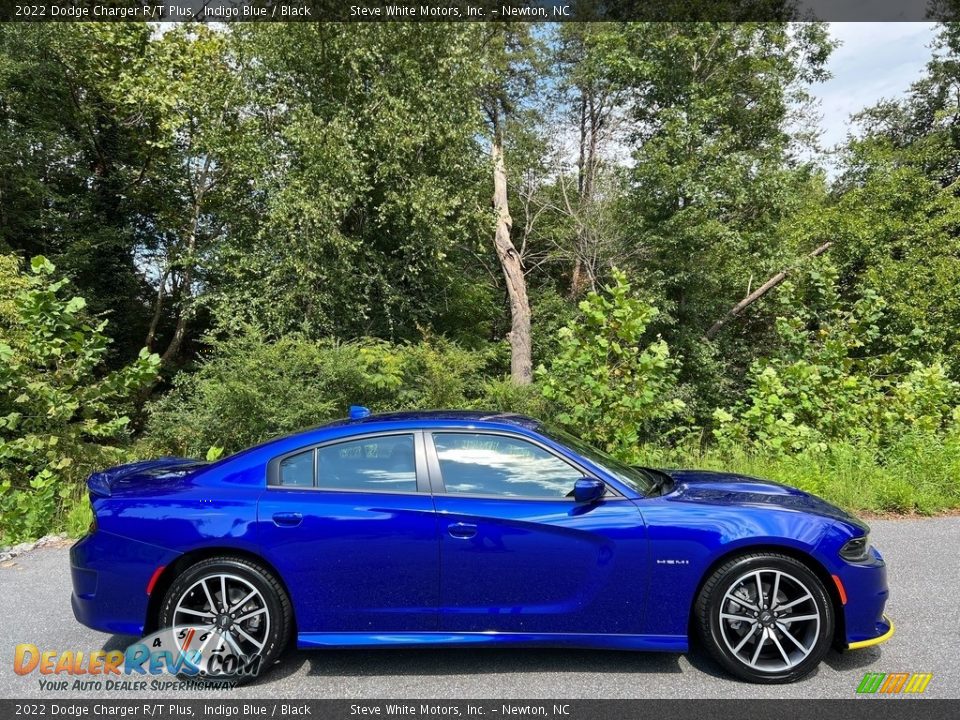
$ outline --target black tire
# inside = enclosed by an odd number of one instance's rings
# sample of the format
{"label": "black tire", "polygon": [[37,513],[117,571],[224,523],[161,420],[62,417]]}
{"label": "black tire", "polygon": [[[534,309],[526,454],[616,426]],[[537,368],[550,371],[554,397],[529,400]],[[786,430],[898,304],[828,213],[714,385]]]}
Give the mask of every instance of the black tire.
{"label": "black tire", "polygon": [[[769,684],[794,682],[814,671],[831,647],[835,621],[833,604],[822,582],[806,565],[792,557],[774,553],[754,553],[736,557],[717,568],[706,581],[695,603],[694,621],[705,646],[713,658],[728,672],[747,682]],[[804,597],[803,590],[809,592],[809,599],[800,600],[785,610],[796,598]],[[775,586],[779,600],[770,600]],[[819,617],[809,620],[793,620],[815,615]],[[750,617],[748,621],[738,620],[743,615]],[[786,637],[787,630],[794,639]],[[722,619],[721,612],[729,614]],[[750,594],[751,583],[755,590]]]}
{"label": "black tire", "polygon": [[[267,622],[263,630],[262,649],[254,650],[249,644],[250,658],[260,657],[255,673],[241,672],[234,674],[225,673],[220,666],[217,677],[239,683],[250,681],[268,670],[283,653],[291,636],[293,624],[291,604],[283,587],[270,571],[253,561],[236,557],[225,556],[205,559],[189,567],[177,576],[165,594],[159,610],[159,628],[173,627],[175,611],[178,603],[200,580],[206,579],[213,584],[213,579],[225,574],[233,578],[234,601],[238,591],[236,585],[241,584],[240,590],[253,588],[260,593],[266,613]],[[215,595],[214,600],[219,603],[220,595]]]}

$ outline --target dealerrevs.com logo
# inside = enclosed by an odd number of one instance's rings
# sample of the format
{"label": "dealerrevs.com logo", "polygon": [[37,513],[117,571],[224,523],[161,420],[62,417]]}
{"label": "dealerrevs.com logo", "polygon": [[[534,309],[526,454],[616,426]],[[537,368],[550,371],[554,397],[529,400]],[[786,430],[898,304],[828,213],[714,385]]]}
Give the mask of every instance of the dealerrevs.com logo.
{"label": "dealerrevs.com logo", "polygon": [[132,644],[124,650],[63,651],[42,649],[31,643],[23,643],[16,646],[14,654],[14,673],[23,676],[37,675],[40,688],[46,691],[117,691],[231,689],[241,680],[255,676],[260,672],[261,656],[244,656],[237,653],[235,645],[228,642],[215,627],[180,627],[159,631]]}
{"label": "dealerrevs.com logo", "polygon": [[923,694],[933,677],[932,673],[902,673],[868,673],[864,676],[856,690],[857,694],[878,694],[885,695],[908,694]]}

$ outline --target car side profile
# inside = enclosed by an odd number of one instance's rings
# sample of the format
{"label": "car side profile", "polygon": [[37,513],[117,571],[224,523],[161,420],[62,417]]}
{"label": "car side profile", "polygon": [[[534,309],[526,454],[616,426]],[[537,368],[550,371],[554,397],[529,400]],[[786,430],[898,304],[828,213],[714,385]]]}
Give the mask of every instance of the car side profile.
{"label": "car side profile", "polygon": [[349,418],[262,444],[213,463],[170,458],[127,465],[93,474],[88,481],[95,525],[71,550],[74,616],[83,624],[105,632],[136,635],[188,626],[218,636],[214,644],[269,667],[292,641],[298,648],[515,645],[685,652],[696,635],[720,666],[739,678],[755,682],[790,682],[811,673],[831,647],[855,649],[885,641],[894,630],[883,612],[888,593],[884,560],[869,542],[867,525],[815,496],[773,482],[709,471],[664,471],[628,466],[545,423],[522,416],[459,411],[407,412],[375,415],[354,407]]}

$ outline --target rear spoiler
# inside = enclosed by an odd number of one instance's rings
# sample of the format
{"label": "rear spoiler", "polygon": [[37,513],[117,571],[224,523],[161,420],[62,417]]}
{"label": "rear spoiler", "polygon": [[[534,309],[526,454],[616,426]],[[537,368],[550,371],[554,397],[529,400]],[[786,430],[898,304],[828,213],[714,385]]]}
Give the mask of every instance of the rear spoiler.
{"label": "rear spoiler", "polygon": [[95,496],[108,497],[111,495],[111,483],[106,472],[98,472],[93,474],[88,478],[87,485],[90,493]]}
{"label": "rear spoiler", "polygon": [[138,478],[147,481],[165,474],[194,469],[208,464],[207,462],[183,458],[166,457],[159,459],[126,464],[95,473],[88,477],[87,484],[89,491],[93,496],[110,497],[113,493],[114,488],[121,484],[134,484]]}

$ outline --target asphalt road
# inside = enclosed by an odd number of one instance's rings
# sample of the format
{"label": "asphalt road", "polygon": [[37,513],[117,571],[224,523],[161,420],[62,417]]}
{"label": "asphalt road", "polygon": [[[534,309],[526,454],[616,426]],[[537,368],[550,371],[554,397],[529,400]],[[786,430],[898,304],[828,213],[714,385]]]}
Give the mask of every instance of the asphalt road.
{"label": "asphalt road", "polygon": [[[724,675],[701,651],[682,656],[669,654],[535,649],[477,649],[292,651],[280,664],[250,685],[227,691],[184,692],[178,697],[235,698],[347,698],[370,699],[431,698],[457,699],[560,698],[739,698],[748,697],[851,698],[865,672],[932,672],[934,676],[924,696],[960,699],[960,516],[931,519],[871,522],[874,541],[888,562],[891,597],[887,607],[898,628],[894,637],[884,646],[840,654],[833,652],[813,675],[790,686],[758,686],[739,683]],[[65,650],[123,649],[135,638],[96,633],[75,622],[70,607],[69,561],[66,547],[38,548],[0,566],[0,698],[68,698],[134,697],[136,693],[53,693],[40,690],[37,673],[20,677],[12,671],[14,645],[29,641],[42,649]]]}

